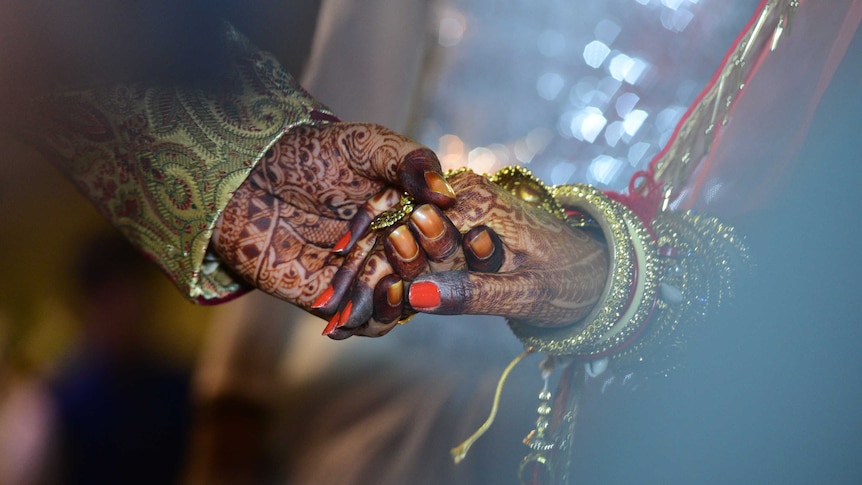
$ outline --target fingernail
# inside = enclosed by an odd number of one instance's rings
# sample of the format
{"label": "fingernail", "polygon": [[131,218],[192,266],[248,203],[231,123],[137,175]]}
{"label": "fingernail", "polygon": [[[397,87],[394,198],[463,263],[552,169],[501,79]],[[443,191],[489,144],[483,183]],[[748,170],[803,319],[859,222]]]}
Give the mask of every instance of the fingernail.
{"label": "fingernail", "polygon": [[433,309],[439,306],[441,301],[440,291],[436,284],[432,282],[422,281],[414,283],[410,286],[408,298],[412,307],[416,309]]}
{"label": "fingernail", "polygon": [[435,239],[439,237],[444,233],[445,227],[443,221],[434,210],[433,206],[427,205],[421,206],[412,213],[411,218],[421,233],[426,237],[430,239]]}
{"label": "fingernail", "polygon": [[324,329],[321,335],[329,335],[336,327],[339,322],[340,315],[337,311],[330,320],[327,325]]}
{"label": "fingernail", "polygon": [[467,243],[477,257],[484,260],[491,256],[494,250],[494,244],[487,230],[483,230],[476,236]]}
{"label": "fingernail", "polygon": [[424,175],[427,184],[431,191],[445,196],[454,199],[456,198],[455,192],[449,183],[439,174],[432,171],[427,171]]}
{"label": "fingernail", "polygon": [[347,247],[351,240],[352,236],[351,231],[348,230],[339,240],[333,248],[332,251],[337,253],[343,251]]}
{"label": "fingernail", "polygon": [[329,302],[332,297],[334,293],[334,289],[331,285],[311,304],[311,308],[318,309],[324,306]]}
{"label": "fingernail", "polygon": [[347,322],[350,316],[352,309],[352,301],[348,301],[341,313],[338,323],[336,327],[337,328],[344,326]]}
{"label": "fingernail", "polygon": [[391,232],[388,237],[394,248],[401,258],[407,261],[414,259],[418,255],[419,248],[414,238],[407,227],[402,225]]}
{"label": "fingernail", "polygon": [[394,307],[398,305],[402,302],[403,294],[403,281],[400,280],[395,283],[391,285],[387,288],[387,300],[390,306]]}

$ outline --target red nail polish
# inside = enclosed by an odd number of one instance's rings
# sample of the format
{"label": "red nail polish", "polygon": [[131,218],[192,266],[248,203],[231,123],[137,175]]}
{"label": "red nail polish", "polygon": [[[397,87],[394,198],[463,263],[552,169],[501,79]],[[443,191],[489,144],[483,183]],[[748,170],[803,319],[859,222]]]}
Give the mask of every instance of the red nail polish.
{"label": "red nail polish", "polygon": [[340,313],[336,312],[330,320],[324,329],[321,335],[329,335],[336,327],[339,321]]}
{"label": "red nail polish", "polygon": [[336,327],[337,328],[344,326],[348,321],[351,314],[352,308],[352,301],[348,301],[341,313],[338,323]]}
{"label": "red nail polish", "polygon": [[340,252],[346,249],[352,238],[351,231],[347,231],[339,240],[333,248],[332,251],[335,252]]}
{"label": "red nail polish", "polygon": [[422,281],[411,284],[409,291],[409,299],[411,306],[417,309],[433,309],[439,306],[441,301],[440,290],[434,282]]}
{"label": "red nail polish", "polygon": [[311,308],[318,309],[326,305],[331,299],[334,293],[334,288],[330,285],[311,305]]}

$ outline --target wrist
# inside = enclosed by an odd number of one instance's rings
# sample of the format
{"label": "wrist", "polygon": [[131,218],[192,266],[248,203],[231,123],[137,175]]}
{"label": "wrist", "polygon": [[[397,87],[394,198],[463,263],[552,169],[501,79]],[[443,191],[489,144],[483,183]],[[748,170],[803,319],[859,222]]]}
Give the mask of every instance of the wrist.
{"label": "wrist", "polygon": [[742,239],[718,219],[687,212],[660,211],[647,223],[623,203],[590,186],[578,184],[547,188],[527,170],[508,166],[491,179],[522,199],[547,210],[574,228],[598,228],[607,246],[609,266],[607,279],[598,303],[585,317],[566,326],[551,328],[525,320],[509,320],[510,327],[526,348],[551,355],[571,357],[581,360],[612,358],[617,368],[665,357],[658,351],[679,342],[685,330],[711,312],[731,294],[736,269],[748,260],[748,255]]}

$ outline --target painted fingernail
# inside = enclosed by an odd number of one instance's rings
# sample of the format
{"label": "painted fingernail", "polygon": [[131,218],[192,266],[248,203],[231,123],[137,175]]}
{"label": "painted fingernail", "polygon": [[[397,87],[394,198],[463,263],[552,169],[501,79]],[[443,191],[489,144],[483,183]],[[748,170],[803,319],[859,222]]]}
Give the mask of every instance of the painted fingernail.
{"label": "painted fingernail", "polygon": [[352,301],[348,301],[341,313],[338,323],[336,327],[337,328],[344,326],[348,321],[350,317],[352,310]]}
{"label": "painted fingernail", "polygon": [[439,237],[444,233],[445,227],[443,221],[431,205],[422,205],[412,213],[411,218],[421,233],[426,237],[430,239],[435,239]]}
{"label": "painted fingernail", "polygon": [[403,296],[403,281],[399,280],[391,285],[387,288],[387,300],[390,306],[394,307],[401,304]]}
{"label": "painted fingernail", "polygon": [[335,330],[339,322],[340,314],[339,312],[336,312],[330,320],[324,329],[321,335],[328,335],[334,330]]}
{"label": "painted fingernail", "polygon": [[456,198],[454,190],[448,182],[439,174],[433,171],[429,171],[424,174],[426,183],[431,191],[453,199]]}
{"label": "painted fingernail", "polygon": [[334,293],[334,288],[330,285],[311,305],[312,308],[317,309],[321,308],[327,304],[331,299]]}
{"label": "painted fingernail", "polygon": [[414,259],[418,255],[419,248],[413,236],[407,227],[402,225],[391,232],[388,236],[389,240],[400,257],[407,261]]}
{"label": "painted fingernail", "polygon": [[351,231],[348,230],[339,240],[333,248],[332,251],[337,253],[344,251],[350,242],[352,237]]}
{"label": "painted fingernail", "polygon": [[422,281],[414,283],[410,286],[408,298],[412,307],[416,309],[433,309],[439,306],[441,301],[440,290],[434,282]]}
{"label": "painted fingernail", "polygon": [[477,257],[484,260],[488,258],[493,254],[494,248],[494,244],[487,230],[484,230],[467,242],[469,246]]}

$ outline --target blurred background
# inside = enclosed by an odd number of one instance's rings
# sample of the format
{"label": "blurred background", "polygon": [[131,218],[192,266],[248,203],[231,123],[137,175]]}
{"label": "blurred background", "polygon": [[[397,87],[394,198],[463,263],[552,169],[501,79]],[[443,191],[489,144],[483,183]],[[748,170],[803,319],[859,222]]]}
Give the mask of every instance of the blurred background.
{"label": "blurred background", "polygon": [[[102,275],[108,286],[84,284],[81,268],[89,247],[101,248],[86,266],[110,260],[111,229],[50,163],[5,130],[0,145],[0,467],[0,483],[124,483],[512,483],[523,448],[519,441],[532,425],[540,382],[535,358],[515,370],[493,435],[480,442],[459,470],[449,464],[448,451],[483,420],[495,378],[520,346],[499,318],[419,318],[383,339],[331,342],[318,335],[324,323],[257,294],[215,308],[191,305],[152,267],[121,256]],[[525,165],[549,183],[584,181],[617,191],[665,145],[675,124],[712,75],[725,51],[760,2],[753,0],[611,0],[602,2],[449,0],[392,2],[252,2],[153,2],[135,6],[106,1],[3,3],[0,90],[4,124],[12,124],[23,99],[45,85],[98,76],[206,76],[214,25],[226,17],[261,47],[275,53],[313,94],[346,120],[376,121],[414,137],[438,151],[445,168],[464,166],[486,172],[514,163]],[[810,121],[805,119],[829,53],[808,39],[836,35],[843,19],[821,16],[820,21],[795,25],[786,38],[788,54],[764,69],[760,90],[739,109],[765,113],[769,123],[733,120],[749,137],[735,137],[728,157],[745,161],[714,183],[710,207],[748,235],[757,269],[740,288],[738,302],[692,333],[679,370],[665,377],[603,375],[589,383],[580,416],[573,466],[578,483],[862,483],[862,420],[857,414],[862,397],[862,320],[858,313],[860,147],[856,139],[862,105],[862,37],[856,34]],[[96,437],[97,446],[129,453],[114,459],[68,441],[79,435]],[[70,448],[81,452],[96,478],[73,480]],[[755,178],[744,166],[770,167]],[[750,197],[752,190],[768,189],[770,197]],[[798,80],[808,91],[784,89]],[[759,200],[758,204],[734,204],[739,198]]]}

